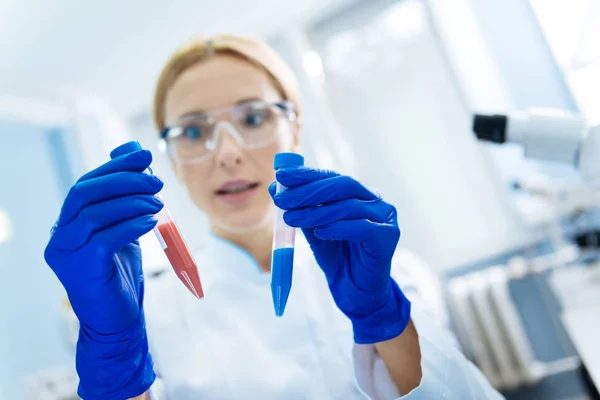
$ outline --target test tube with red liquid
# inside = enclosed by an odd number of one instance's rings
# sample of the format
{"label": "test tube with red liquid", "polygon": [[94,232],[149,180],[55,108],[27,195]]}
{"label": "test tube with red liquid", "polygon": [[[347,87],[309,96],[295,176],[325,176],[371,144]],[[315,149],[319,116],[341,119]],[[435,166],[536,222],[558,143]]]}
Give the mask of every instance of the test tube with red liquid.
{"label": "test tube with red liquid", "polygon": [[[156,216],[158,222],[154,229],[154,231],[169,261],[177,276],[188,289],[196,298],[201,299],[204,295],[199,275],[197,265],[180,231],[168,209],[165,205],[161,211]],[[155,195],[160,198],[159,194]]]}

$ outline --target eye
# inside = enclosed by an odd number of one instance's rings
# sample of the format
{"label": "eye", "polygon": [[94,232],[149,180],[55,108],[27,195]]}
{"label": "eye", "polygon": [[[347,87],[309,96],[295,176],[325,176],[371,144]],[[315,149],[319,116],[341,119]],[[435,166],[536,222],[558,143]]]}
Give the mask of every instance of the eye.
{"label": "eye", "polygon": [[194,124],[190,124],[182,127],[182,136],[193,141],[200,140],[206,135],[206,130],[204,126]]}
{"label": "eye", "polygon": [[264,109],[251,109],[246,112],[242,121],[245,126],[250,127],[258,127],[262,125],[268,118],[268,112]]}

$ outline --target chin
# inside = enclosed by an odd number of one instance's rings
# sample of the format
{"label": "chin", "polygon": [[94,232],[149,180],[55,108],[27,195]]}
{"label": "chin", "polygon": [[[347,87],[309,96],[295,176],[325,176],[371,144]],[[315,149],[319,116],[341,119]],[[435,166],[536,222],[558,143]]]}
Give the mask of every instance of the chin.
{"label": "chin", "polygon": [[262,207],[260,208],[253,207],[249,208],[226,212],[218,217],[213,218],[213,223],[220,228],[232,232],[247,232],[259,229],[272,223],[273,217],[273,207]]}

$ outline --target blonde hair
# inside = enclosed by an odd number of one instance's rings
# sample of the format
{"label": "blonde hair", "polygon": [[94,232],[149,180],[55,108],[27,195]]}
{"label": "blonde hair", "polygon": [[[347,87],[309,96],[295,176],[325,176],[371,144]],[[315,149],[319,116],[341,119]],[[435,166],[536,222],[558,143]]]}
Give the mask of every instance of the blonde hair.
{"label": "blonde hair", "polygon": [[296,113],[300,117],[299,91],[297,82],[291,69],[281,57],[270,46],[263,42],[255,39],[234,35],[227,35],[223,34],[207,39],[196,39],[174,53],[164,67],[159,77],[155,92],[153,111],[155,125],[161,131],[166,127],[164,107],[167,94],[180,75],[191,67],[218,54],[226,54],[239,57],[265,71],[271,78],[285,100],[289,101],[294,105]]}

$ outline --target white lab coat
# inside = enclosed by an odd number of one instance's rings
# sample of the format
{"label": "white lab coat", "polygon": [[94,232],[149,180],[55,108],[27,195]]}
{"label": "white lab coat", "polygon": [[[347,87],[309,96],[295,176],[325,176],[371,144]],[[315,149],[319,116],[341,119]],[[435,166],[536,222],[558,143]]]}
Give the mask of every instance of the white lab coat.
{"label": "white lab coat", "polygon": [[[161,276],[146,279],[145,309],[150,349],[160,378],[152,389],[155,397],[160,400],[237,399],[335,400],[370,399],[385,400],[398,398],[397,390],[390,379],[385,366],[371,345],[354,345],[351,324],[335,305],[328,289],[324,275],[316,263],[305,239],[300,234],[296,241],[295,265],[292,289],[284,316],[279,319],[274,316],[270,287],[270,275],[261,271],[253,258],[240,248],[212,235],[204,250],[196,255],[205,295],[201,301],[196,300],[168,268]],[[502,397],[490,387],[484,377],[456,348],[453,340],[435,324],[446,324],[446,319],[438,282],[427,266],[408,253],[399,249],[394,260],[393,275],[413,304],[412,318],[420,337],[423,379],[420,386],[402,399],[496,399]]]}

